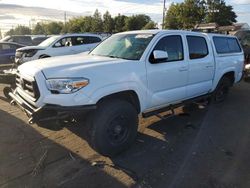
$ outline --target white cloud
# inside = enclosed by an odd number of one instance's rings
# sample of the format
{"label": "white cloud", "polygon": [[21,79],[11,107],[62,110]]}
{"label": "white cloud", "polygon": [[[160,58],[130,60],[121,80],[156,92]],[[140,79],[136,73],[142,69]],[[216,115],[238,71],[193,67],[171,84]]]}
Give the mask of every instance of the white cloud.
{"label": "white cloud", "polygon": [[235,4],[250,4],[250,0],[233,0],[232,2]]}
{"label": "white cloud", "polygon": [[[145,3],[137,3],[127,2],[115,0],[62,0],[58,1],[48,0],[2,0],[0,4],[0,15],[5,15],[10,16],[15,14],[16,19],[14,20],[9,19],[1,20],[0,25],[1,30],[8,30],[18,24],[29,25],[31,20],[37,20],[35,21],[44,20],[63,20],[64,11],[67,11],[68,18],[73,17],[71,16],[88,15],[92,14],[97,8],[102,14],[108,10],[111,14],[111,15],[115,16],[119,13],[127,15],[140,14],[140,13],[149,15],[153,20],[157,22],[161,22],[162,16],[163,0],[156,0],[153,4]],[[17,5],[26,6],[24,7],[18,7]],[[12,5],[13,7],[7,5],[6,4]]]}
{"label": "white cloud", "polygon": [[27,6],[50,8],[61,10],[66,10],[81,13],[81,12],[92,11],[92,12],[96,9],[100,10],[102,13],[106,11],[107,10],[114,15],[116,15],[119,13],[125,14],[128,13],[142,13],[153,14],[157,13],[161,14],[162,10],[162,5],[161,0],[155,2],[155,3],[151,4],[147,4],[126,2],[111,0],[62,0],[58,1],[46,0],[21,0],[23,1],[17,0],[2,0],[2,3],[11,4],[16,4],[20,5]]}

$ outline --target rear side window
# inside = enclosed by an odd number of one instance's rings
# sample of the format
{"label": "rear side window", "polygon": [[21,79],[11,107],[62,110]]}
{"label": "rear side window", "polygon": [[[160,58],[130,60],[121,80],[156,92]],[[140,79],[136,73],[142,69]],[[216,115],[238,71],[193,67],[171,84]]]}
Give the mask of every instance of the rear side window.
{"label": "rear side window", "polygon": [[101,42],[101,39],[97,37],[95,37],[89,36],[85,38],[86,42],[86,44],[89,44]]}
{"label": "rear side window", "polygon": [[204,37],[194,36],[187,36],[187,39],[189,51],[189,55],[190,59],[197,59],[206,57],[208,54],[208,50],[207,43]]}
{"label": "rear side window", "polygon": [[15,37],[14,37],[13,41],[18,43],[25,44],[31,44],[32,42],[31,37],[27,36],[17,36]]}
{"label": "rear side window", "polygon": [[89,44],[101,42],[101,39],[97,37],[87,36],[78,36],[80,37],[75,37],[74,40],[74,45],[78,45]]}
{"label": "rear side window", "polygon": [[[162,38],[156,45],[154,49],[154,50],[158,50],[165,51],[168,53],[168,58],[166,62],[175,61],[179,61],[184,59],[183,47],[182,40],[181,36],[177,35],[172,35],[174,36],[167,36]],[[153,57],[152,53],[150,58],[150,62],[153,62]]]}
{"label": "rear side window", "polygon": [[233,53],[237,53],[241,52],[241,49],[239,44],[236,38],[222,37],[213,37],[214,44],[217,52],[218,54]]}

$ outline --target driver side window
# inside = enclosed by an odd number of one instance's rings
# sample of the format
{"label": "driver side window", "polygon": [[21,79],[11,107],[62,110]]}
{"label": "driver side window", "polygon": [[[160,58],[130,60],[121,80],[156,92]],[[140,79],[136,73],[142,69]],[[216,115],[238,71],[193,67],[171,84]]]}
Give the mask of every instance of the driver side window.
{"label": "driver side window", "polygon": [[72,38],[70,37],[65,37],[67,38],[62,38],[62,39],[55,43],[54,47],[58,48],[59,47],[67,47],[72,46]]}
{"label": "driver side window", "polygon": [[[183,46],[182,39],[180,35],[171,35],[173,36],[168,36],[164,37],[158,41],[158,42],[155,47],[153,51],[154,51],[157,50],[164,51],[168,53],[168,59],[165,61],[163,62],[180,61],[184,59],[184,58]],[[150,62],[153,63],[154,63],[154,56],[152,51],[152,53],[150,57]]]}

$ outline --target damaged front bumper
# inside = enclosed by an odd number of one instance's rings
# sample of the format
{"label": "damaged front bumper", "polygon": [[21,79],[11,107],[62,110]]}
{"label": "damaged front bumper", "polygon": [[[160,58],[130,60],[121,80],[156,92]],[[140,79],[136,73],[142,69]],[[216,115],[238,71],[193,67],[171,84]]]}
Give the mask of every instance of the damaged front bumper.
{"label": "damaged front bumper", "polygon": [[47,104],[39,108],[37,108],[30,104],[17,94],[10,92],[9,95],[12,99],[11,104],[14,105],[18,105],[26,114],[29,118],[29,123],[35,123],[45,121],[50,121],[68,119],[66,118],[71,117],[77,114],[82,114],[97,109],[96,105],[92,105],[74,106],[63,106],[57,105]]}

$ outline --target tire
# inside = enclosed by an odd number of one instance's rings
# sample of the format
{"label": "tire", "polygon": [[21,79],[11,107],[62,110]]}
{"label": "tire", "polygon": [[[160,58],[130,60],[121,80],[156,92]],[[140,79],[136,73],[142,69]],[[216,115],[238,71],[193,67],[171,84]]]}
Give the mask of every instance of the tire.
{"label": "tire", "polygon": [[3,90],[4,95],[7,99],[11,99],[11,97],[9,95],[10,92],[12,92],[12,88],[10,87],[5,87]]}
{"label": "tire", "polygon": [[227,77],[223,77],[219,82],[214,92],[212,97],[212,101],[215,103],[220,103],[224,101],[227,97],[229,90],[232,84],[231,80]]}
{"label": "tire", "polygon": [[127,149],[134,141],[137,135],[138,121],[138,117],[137,112],[133,106],[129,103],[125,101],[119,100],[108,100],[108,101],[101,103],[98,108],[91,117],[91,121],[87,121],[90,123],[91,131],[90,133],[91,145],[96,151],[105,156],[109,156],[111,157],[116,155]]}

